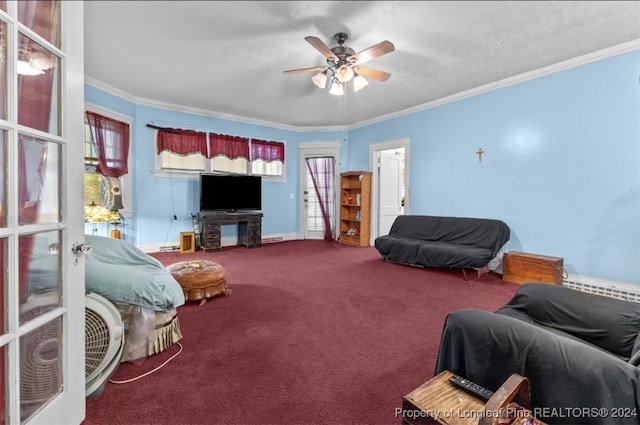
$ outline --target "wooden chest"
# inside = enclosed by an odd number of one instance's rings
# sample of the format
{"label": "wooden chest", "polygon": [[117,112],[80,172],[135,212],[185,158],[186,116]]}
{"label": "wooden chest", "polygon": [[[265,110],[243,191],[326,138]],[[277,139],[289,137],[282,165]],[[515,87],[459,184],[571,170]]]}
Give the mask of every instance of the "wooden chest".
{"label": "wooden chest", "polygon": [[563,276],[563,259],[558,257],[554,257],[521,252],[505,252],[503,259],[503,280],[514,283],[539,282],[561,285]]}

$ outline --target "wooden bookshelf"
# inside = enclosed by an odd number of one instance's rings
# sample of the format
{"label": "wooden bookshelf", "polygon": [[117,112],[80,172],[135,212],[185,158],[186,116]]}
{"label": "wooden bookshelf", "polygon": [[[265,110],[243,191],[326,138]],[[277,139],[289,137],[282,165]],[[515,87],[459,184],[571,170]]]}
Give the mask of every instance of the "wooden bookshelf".
{"label": "wooden bookshelf", "polygon": [[371,182],[371,177],[372,173],[367,171],[350,171],[341,173],[340,195],[340,230],[339,241],[346,244],[354,246],[370,246],[370,226]]}

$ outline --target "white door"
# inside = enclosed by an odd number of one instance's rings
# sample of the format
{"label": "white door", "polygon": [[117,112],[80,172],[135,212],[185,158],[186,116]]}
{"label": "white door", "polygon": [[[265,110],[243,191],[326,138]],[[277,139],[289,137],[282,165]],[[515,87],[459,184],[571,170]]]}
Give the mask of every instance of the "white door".
{"label": "white door", "polygon": [[[336,177],[335,166],[335,159],[331,156],[310,156],[305,158],[305,162],[301,165],[305,170],[306,175],[303,193],[303,200],[305,219],[305,226],[304,239],[324,239],[326,226],[323,209],[326,208],[330,216],[329,221],[333,237],[335,238],[336,221],[335,206],[335,186]],[[321,203],[316,188],[317,183],[318,189],[324,195],[328,194],[329,202],[328,209],[326,203]],[[316,174],[316,180],[315,184],[309,165],[315,166]]]}
{"label": "white door", "polygon": [[403,160],[404,162],[402,150],[380,151],[379,174],[379,206],[378,235],[387,235],[396,217],[403,214],[403,207],[402,202],[404,195],[402,176]]}
{"label": "white door", "polygon": [[334,239],[336,238],[338,210],[337,197],[337,189],[339,184],[340,142],[308,142],[300,144],[300,234],[303,239],[324,239],[325,227],[319,203],[307,164],[308,159],[313,160],[313,158],[333,158],[333,175],[328,177],[331,183],[332,199],[330,210],[332,232]]}
{"label": "white door", "polygon": [[2,333],[0,345],[0,392],[5,395],[0,416],[0,424],[79,424],[85,415],[84,349],[84,260],[71,252],[73,244],[83,244],[83,83],[83,2],[42,1],[20,2],[8,1],[0,23],[4,61],[0,67],[0,89],[4,106],[0,113],[0,260],[2,264],[0,300]]}

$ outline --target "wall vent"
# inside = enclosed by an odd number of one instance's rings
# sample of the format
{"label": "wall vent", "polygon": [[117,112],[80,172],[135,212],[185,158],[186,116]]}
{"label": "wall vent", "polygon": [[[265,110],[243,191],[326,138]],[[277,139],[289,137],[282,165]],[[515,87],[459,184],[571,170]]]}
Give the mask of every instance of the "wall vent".
{"label": "wall vent", "polygon": [[180,248],[180,244],[177,242],[166,242],[168,243],[164,243],[160,244],[159,248],[159,252],[163,252],[178,251]]}
{"label": "wall vent", "polygon": [[563,286],[584,292],[592,293],[617,298],[634,302],[640,303],[640,285],[636,285],[583,276],[575,275],[570,275],[563,280]]}

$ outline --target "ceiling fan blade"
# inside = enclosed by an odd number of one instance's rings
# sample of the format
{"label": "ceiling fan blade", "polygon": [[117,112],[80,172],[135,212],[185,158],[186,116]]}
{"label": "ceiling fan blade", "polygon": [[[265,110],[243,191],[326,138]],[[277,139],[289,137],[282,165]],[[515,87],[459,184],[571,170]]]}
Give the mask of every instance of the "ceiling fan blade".
{"label": "ceiling fan blade", "polygon": [[359,52],[354,55],[352,55],[349,59],[354,61],[354,63],[363,63],[388,53],[393,52],[395,48],[393,44],[386,40],[379,43]]}
{"label": "ceiling fan blade", "polygon": [[315,48],[324,56],[328,59],[332,59],[339,60],[336,56],[328,46],[322,41],[318,38],[313,36],[308,36],[304,38],[308,42]]}
{"label": "ceiling fan blade", "polygon": [[319,71],[323,71],[328,67],[322,66],[324,67],[313,67],[297,69],[288,70],[282,71],[285,73],[291,74],[300,73],[311,72],[316,71],[321,72]]}
{"label": "ceiling fan blade", "polygon": [[359,66],[354,66],[353,69],[356,74],[360,75],[365,78],[370,79],[382,81],[386,81],[391,75],[390,73],[383,71],[371,68]]}

